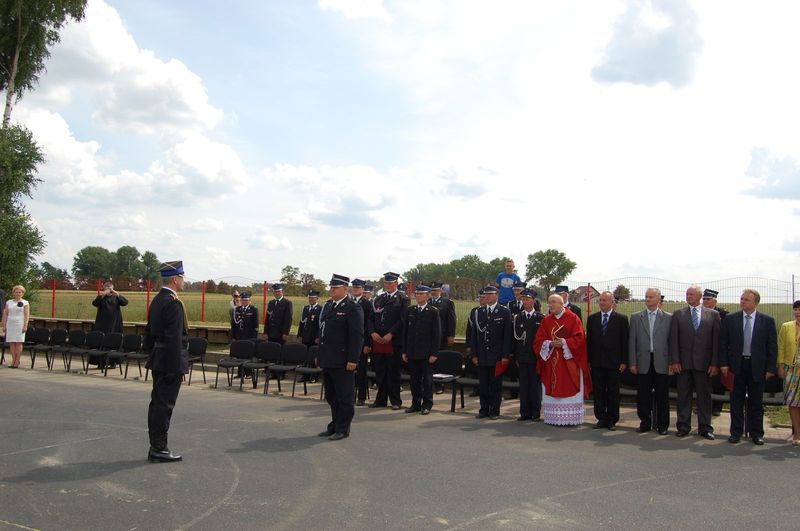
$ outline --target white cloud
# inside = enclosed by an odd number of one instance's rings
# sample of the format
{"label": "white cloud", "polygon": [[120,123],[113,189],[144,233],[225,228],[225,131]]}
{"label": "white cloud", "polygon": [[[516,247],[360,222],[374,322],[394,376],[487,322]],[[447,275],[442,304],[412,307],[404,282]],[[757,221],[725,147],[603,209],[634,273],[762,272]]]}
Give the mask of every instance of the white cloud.
{"label": "white cloud", "polygon": [[370,19],[389,20],[391,16],[384,5],[383,0],[319,0],[318,3],[320,9],[324,11],[331,11],[336,12],[342,15],[347,19]]}
{"label": "white cloud", "polygon": [[288,238],[284,237],[282,238],[275,235],[272,230],[262,225],[256,225],[254,228],[254,232],[249,236],[247,240],[253,247],[270,250],[288,250],[292,249],[292,245]]}
{"label": "white cloud", "polygon": [[750,165],[747,170],[747,175],[755,180],[752,186],[747,192],[757,197],[783,199],[800,199],[800,161],[790,156],[783,157],[776,155],[768,148],[761,147],[752,149]]}
{"label": "white cloud", "polygon": [[193,220],[184,227],[188,230],[196,232],[208,233],[219,232],[224,229],[224,221],[217,219],[208,217],[204,217]]}

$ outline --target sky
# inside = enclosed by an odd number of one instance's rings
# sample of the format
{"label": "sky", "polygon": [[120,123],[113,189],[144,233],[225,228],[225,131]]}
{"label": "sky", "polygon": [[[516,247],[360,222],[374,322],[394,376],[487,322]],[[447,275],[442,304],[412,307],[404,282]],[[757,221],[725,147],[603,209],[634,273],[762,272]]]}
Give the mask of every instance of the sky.
{"label": "sky", "polygon": [[572,278],[589,281],[641,275],[689,282],[748,276],[789,280],[800,268],[800,104],[798,2],[583,1],[373,0],[212,1],[208,0],[89,0],[84,21],[66,26],[36,90],[19,101],[11,118],[29,127],[46,154],[40,185],[27,205],[48,243],[39,259],[70,270],[75,252],[89,244],[114,249],[127,244],[155,252],[163,260],[183,259],[189,278],[278,280],[282,266],[292,265],[326,280],[334,273],[365,278],[476,253],[485,260],[510,255],[522,272],[529,253],[555,247],[578,264]]}

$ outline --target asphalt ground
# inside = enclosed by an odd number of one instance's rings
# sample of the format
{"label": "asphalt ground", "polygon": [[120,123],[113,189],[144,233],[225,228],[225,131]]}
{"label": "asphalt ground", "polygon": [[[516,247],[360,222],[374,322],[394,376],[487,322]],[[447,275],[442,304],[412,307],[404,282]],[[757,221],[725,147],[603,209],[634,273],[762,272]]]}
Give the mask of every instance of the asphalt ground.
{"label": "asphalt ground", "polygon": [[446,412],[445,395],[438,395],[436,409],[430,416],[407,415],[400,411],[357,408],[351,438],[335,442],[316,436],[329,420],[329,409],[311,387],[309,397],[263,396],[259,390],[213,389],[197,378],[181,390],[170,433],[170,449],[185,456],[183,463],[153,464],[147,462],[146,412],[151,384],[115,376],[83,375],[1,367],[0,382],[0,529],[411,529],[576,529],[648,527],[658,529],[797,529],[795,501],[800,450],[776,439],[759,448],[747,442],[732,446],[721,437],[714,441],[670,435],[638,434],[625,427],[613,432],[583,426],[564,428],[509,420],[477,420],[470,414]]}

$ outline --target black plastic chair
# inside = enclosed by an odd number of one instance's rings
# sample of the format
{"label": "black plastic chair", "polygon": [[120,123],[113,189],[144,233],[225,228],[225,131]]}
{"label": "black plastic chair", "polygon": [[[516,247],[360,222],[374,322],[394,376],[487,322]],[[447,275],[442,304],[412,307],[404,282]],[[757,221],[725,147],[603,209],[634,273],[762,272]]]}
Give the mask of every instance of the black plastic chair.
{"label": "black plastic chair", "polygon": [[85,374],[88,374],[89,366],[96,365],[99,370],[104,372],[108,364],[108,354],[113,351],[117,351],[121,349],[123,338],[123,334],[118,332],[104,334],[102,345],[98,348],[92,349],[87,353],[87,361],[85,365]]}
{"label": "black plastic chair", "polygon": [[36,345],[32,348],[34,359],[40,352],[44,353],[48,371],[52,371],[52,365],[55,357],[54,350],[57,347],[61,347],[66,345],[68,341],[68,336],[69,332],[65,329],[57,329],[52,330],[50,334],[49,343],[46,345]]}
{"label": "black plastic chair", "polygon": [[266,381],[263,393],[267,393],[268,376],[267,369],[281,359],[281,345],[275,342],[261,341],[256,346],[254,359],[245,363],[241,366],[240,379],[240,390],[243,390],[243,383],[248,374],[250,375],[253,388],[257,388],[259,374],[263,369]]}
{"label": "black plastic chair", "polygon": [[72,360],[74,356],[80,356],[83,370],[85,371],[87,367],[86,361],[86,357],[91,350],[99,349],[102,346],[103,342],[104,333],[100,331],[92,331],[86,334],[83,345],[71,347],[67,353],[67,366],[66,370],[70,372]]}
{"label": "black plastic chair", "polygon": [[25,345],[28,349],[31,360],[31,369],[35,368],[34,367],[36,356],[38,352],[46,352],[51,347],[50,342],[50,330],[46,328],[35,328],[32,336],[26,335],[26,340]]}
{"label": "black plastic chair", "polygon": [[106,362],[104,368],[104,377],[107,377],[109,365],[113,364],[117,364],[121,375],[123,375],[122,365],[123,359],[126,363],[126,374],[128,364],[127,359],[129,355],[137,353],[141,350],[143,342],[143,338],[141,334],[127,334],[122,338],[121,347],[117,350],[109,351],[106,355]]}
{"label": "black plastic chair", "polygon": [[189,338],[188,349],[188,358],[190,371],[187,385],[191,385],[192,376],[194,364],[199,361],[201,366],[204,384],[206,383],[205,365],[204,364],[208,342],[207,338],[195,337]]}
{"label": "black plastic chair", "polygon": [[431,368],[434,375],[433,382],[440,385],[451,384],[452,389],[451,406],[450,411],[454,413],[456,402],[456,384],[463,373],[463,358],[460,352],[445,350],[440,350],[437,355],[437,359]]}
{"label": "black plastic chair", "polygon": [[[286,343],[281,349],[279,355],[272,355],[269,359],[271,365],[269,366],[264,389],[265,394],[268,392],[269,380],[275,378],[278,388],[278,394],[282,393],[281,382],[289,372],[294,372],[303,362],[305,358],[301,355],[301,351],[290,345],[294,345],[306,348],[301,344]],[[292,357],[288,359],[284,356],[288,351]]]}
{"label": "black plastic chair", "polygon": [[78,348],[83,346],[86,338],[86,332],[79,329],[75,330],[69,331],[66,343],[53,347],[51,355],[50,370],[52,370],[54,364],[55,356],[59,354],[61,355],[63,364],[65,371],[67,370],[67,357],[71,348]]}
{"label": "black plastic chair", "polygon": [[477,389],[479,385],[479,381],[477,375],[477,369],[470,358],[468,357],[464,362],[463,376],[457,379],[453,384],[453,386],[458,388],[460,392],[460,402],[462,410],[465,406],[464,397],[464,388],[469,387],[473,389]]}
{"label": "black plastic chair", "polygon": [[[149,358],[149,353],[141,351],[141,347],[138,351],[132,352],[128,352],[125,358],[125,364],[124,379],[127,379],[128,372],[129,366],[132,361],[136,361],[139,375],[140,379],[142,375],[142,362],[146,362]],[[149,380],[148,379],[149,373],[149,369],[145,368],[145,381]],[[144,338],[142,338],[143,344],[144,342]]]}
{"label": "black plastic chair", "polygon": [[[10,348],[10,343],[6,342],[3,336],[2,350],[0,352],[0,364],[4,363],[5,359],[5,353],[6,349]],[[32,337],[34,333],[34,326],[29,326],[26,332],[26,338]],[[34,343],[27,341],[23,343],[23,350],[27,346],[33,345]]]}
{"label": "black plastic chair", "polygon": [[253,357],[255,348],[254,342],[247,340],[234,340],[230,346],[230,357],[221,359],[217,362],[217,366],[215,382],[215,388],[218,388],[218,381],[219,373],[221,368],[225,369],[228,382],[228,387],[232,387],[233,378],[235,374],[231,369],[240,369],[243,364]]}
{"label": "black plastic chair", "polygon": [[[323,398],[324,382],[320,376],[324,370],[316,366],[316,360],[319,347],[317,345],[313,345],[306,351],[305,356],[304,365],[296,368],[291,397],[294,397],[298,376],[305,376],[316,377],[320,379],[321,386],[320,395],[320,401]],[[307,379],[303,379],[304,395],[308,395],[307,388]]]}

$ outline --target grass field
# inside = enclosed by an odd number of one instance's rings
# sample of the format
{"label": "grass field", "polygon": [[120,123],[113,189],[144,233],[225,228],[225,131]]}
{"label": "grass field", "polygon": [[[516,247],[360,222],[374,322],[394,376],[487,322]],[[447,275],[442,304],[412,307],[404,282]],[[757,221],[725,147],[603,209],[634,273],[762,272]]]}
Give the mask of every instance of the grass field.
{"label": "grass field", "polygon": [[[97,310],[91,304],[96,292],[76,291],[56,291],[56,300],[55,317],[63,319],[94,319]],[[228,312],[230,296],[226,294],[206,294],[205,324],[229,326],[229,316]],[[124,321],[145,322],[146,292],[126,292],[122,294],[129,300],[129,305],[123,308],[123,317]],[[198,325],[201,321],[201,294],[196,292],[183,292],[180,297],[185,302],[190,322]],[[761,304],[758,310],[774,317],[778,326],[782,323],[793,319],[791,304]],[[472,301],[455,301],[457,320],[457,337],[464,337],[466,322],[469,311],[476,303]],[[37,300],[32,303],[32,315],[42,317],[51,317],[51,301],[50,292],[40,291]],[[295,332],[298,324],[302,307],[307,303],[307,299],[302,297],[288,297],[294,304],[293,323]],[[644,309],[644,302],[624,302],[619,304],[618,311],[623,314],[628,315]],[[685,303],[667,302],[664,309],[669,312],[682,307]],[[732,312],[739,309],[737,304],[721,305]],[[252,299],[261,313],[262,297]],[[579,305],[583,311],[585,320],[587,314],[587,307],[584,303]],[[598,307],[593,303],[592,312],[598,311]]]}

